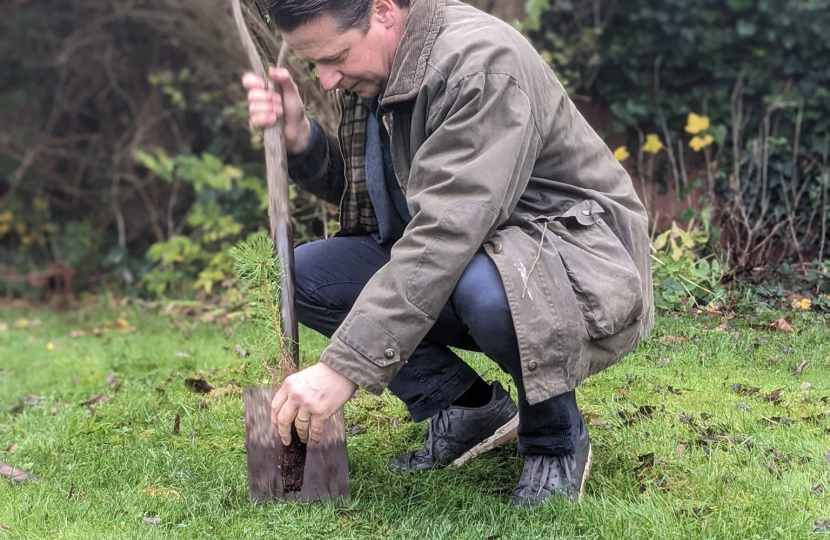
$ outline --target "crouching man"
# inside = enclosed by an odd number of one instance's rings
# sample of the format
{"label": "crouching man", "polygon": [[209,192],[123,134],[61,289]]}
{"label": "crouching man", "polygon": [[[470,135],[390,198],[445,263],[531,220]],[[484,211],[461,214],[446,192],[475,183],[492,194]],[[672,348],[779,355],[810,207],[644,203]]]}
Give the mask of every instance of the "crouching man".
{"label": "crouching man", "polygon": [[[340,207],[340,235],[301,246],[295,252],[297,314],[300,322],[332,338],[319,363],[289,377],[273,400],[273,419],[287,445],[292,422],[302,439],[320,440],[326,421],[361,387],[376,394],[388,388],[405,403],[415,421],[429,420],[424,447],[388,461],[394,471],[423,471],[463,462],[516,436],[525,465],[511,498],[513,505],[535,507],[557,493],[576,500],[583,491],[593,456],[586,426],[575,401],[575,388],[589,376],[613,364],[633,350],[653,327],[653,305],[646,214],[624,169],[576,109],[556,77],[527,41],[507,24],[454,0],[273,0],[270,15],[296,56],[313,63],[323,88],[336,91],[343,112],[337,135],[328,134],[306,114],[296,86],[285,70],[270,70],[282,98],[252,73],[244,75],[252,126],[260,128],[284,118],[290,174],[299,186]],[[518,390],[517,406],[499,383],[487,384],[450,347],[483,352],[513,379]]]}

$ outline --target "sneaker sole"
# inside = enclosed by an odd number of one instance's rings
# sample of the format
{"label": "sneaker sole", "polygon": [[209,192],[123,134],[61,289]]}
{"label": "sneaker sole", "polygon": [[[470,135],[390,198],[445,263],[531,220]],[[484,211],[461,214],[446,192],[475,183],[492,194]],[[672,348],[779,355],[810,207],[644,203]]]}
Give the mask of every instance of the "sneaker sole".
{"label": "sneaker sole", "polygon": [[483,441],[466,452],[461,456],[451,463],[458,468],[471,459],[483,453],[498,447],[516,438],[519,421],[519,416],[517,413],[513,418],[495,431],[495,433]]}
{"label": "sneaker sole", "polygon": [[584,493],[585,488],[590,471],[592,466],[593,456],[593,451],[592,446],[589,446],[589,451],[583,476],[577,500],[581,500]]}

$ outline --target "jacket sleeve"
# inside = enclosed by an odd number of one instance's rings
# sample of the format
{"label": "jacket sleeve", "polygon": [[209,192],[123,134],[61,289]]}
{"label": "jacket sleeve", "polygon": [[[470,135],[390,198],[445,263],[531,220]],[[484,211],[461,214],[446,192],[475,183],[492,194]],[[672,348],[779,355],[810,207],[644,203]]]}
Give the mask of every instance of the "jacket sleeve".
{"label": "jacket sleeve", "polygon": [[509,75],[478,72],[465,77],[436,96],[426,128],[427,139],[414,155],[406,195],[412,219],[401,238],[393,247],[390,261],[371,278],[322,356],[320,360],[370,392],[381,393],[434,324],[473,255],[507,218],[527,185],[540,142],[528,96]]}
{"label": "jacket sleeve", "polygon": [[314,120],[310,120],[311,124],[311,136],[308,146],[302,153],[288,156],[287,163],[289,177],[301,188],[330,203],[338,205],[344,189],[344,165],[340,152],[337,138],[325,132],[323,128]]}

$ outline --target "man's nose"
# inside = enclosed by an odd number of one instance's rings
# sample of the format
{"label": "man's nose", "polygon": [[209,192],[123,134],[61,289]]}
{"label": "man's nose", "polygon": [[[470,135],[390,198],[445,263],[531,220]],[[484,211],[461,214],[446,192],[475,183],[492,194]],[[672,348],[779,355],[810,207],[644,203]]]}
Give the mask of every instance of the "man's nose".
{"label": "man's nose", "polygon": [[318,76],[321,83],[325,90],[333,90],[342,79],[342,74],[336,69],[328,67],[323,67],[318,65],[317,70]]}

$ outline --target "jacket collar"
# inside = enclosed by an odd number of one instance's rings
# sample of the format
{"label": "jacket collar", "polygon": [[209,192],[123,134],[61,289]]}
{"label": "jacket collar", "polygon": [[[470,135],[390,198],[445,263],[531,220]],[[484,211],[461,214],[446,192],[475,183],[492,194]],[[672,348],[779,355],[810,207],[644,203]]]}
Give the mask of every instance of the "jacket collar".
{"label": "jacket collar", "polygon": [[417,94],[424,77],[427,62],[442,24],[447,0],[411,0],[410,6],[402,38],[395,56],[389,80],[384,95],[382,103],[384,107],[413,99]]}

